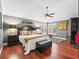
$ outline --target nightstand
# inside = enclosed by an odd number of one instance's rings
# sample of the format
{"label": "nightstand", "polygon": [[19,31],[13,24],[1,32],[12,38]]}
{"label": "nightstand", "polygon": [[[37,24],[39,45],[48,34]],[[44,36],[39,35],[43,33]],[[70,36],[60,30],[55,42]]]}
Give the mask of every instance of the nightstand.
{"label": "nightstand", "polygon": [[8,45],[13,45],[18,43],[19,42],[18,38],[19,40],[18,35],[9,35],[8,38]]}

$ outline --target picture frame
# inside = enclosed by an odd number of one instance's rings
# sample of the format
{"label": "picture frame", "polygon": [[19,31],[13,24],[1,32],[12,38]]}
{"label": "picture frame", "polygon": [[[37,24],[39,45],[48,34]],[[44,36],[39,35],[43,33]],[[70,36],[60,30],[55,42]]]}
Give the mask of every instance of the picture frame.
{"label": "picture frame", "polygon": [[61,22],[58,24],[58,29],[62,30],[66,30],[67,28],[67,22],[65,21]]}

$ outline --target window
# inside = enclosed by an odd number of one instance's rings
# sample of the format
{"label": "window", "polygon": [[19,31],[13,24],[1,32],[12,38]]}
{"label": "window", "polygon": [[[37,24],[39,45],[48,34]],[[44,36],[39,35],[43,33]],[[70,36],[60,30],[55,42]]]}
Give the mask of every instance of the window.
{"label": "window", "polygon": [[56,35],[57,26],[56,23],[52,23],[54,24],[48,24],[48,34]]}

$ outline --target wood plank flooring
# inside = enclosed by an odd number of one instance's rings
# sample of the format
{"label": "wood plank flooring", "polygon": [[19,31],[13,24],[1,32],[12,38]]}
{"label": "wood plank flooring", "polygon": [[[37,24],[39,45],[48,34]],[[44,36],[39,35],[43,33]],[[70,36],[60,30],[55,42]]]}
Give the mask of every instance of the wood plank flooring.
{"label": "wood plank flooring", "polygon": [[0,59],[78,59],[78,55],[79,57],[78,52],[79,52],[78,49],[75,49],[70,46],[71,45],[66,42],[65,41],[63,45],[63,43],[61,44],[52,44],[52,48],[50,48],[41,53],[35,50],[30,52],[28,55],[24,55],[23,53],[24,53],[22,45],[18,44],[13,46],[9,46],[3,49],[3,50],[0,56]]}

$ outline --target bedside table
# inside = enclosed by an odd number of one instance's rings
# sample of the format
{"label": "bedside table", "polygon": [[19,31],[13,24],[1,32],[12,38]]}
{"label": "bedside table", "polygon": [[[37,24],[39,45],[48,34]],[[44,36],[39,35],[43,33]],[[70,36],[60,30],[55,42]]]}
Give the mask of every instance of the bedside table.
{"label": "bedside table", "polygon": [[8,45],[13,45],[18,43],[19,42],[18,38],[19,40],[18,35],[9,35],[8,38]]}

